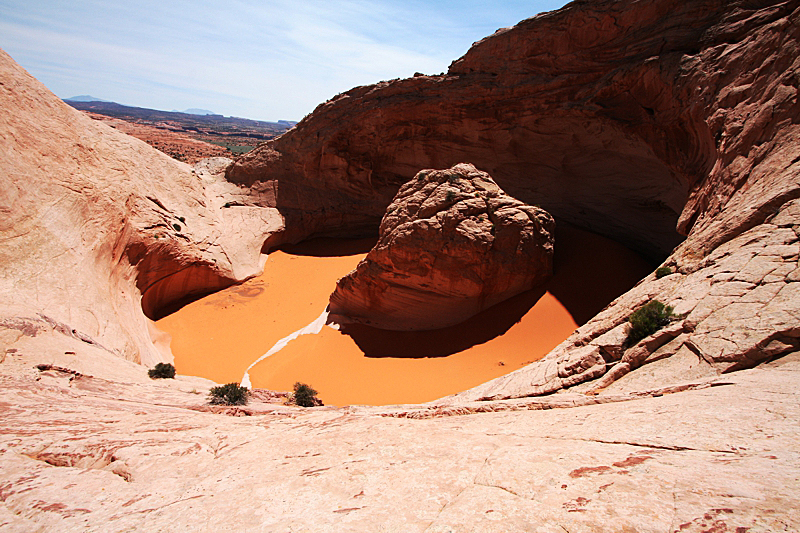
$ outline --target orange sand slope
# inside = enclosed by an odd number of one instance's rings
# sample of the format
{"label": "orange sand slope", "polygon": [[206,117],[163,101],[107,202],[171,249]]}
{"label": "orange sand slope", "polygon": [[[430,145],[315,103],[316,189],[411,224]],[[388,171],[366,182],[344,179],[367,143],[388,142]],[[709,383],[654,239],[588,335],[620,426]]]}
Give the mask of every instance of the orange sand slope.
{"label": "orange sand slope", "polygon": [[[578,327],[650,271],[653,267],[625,247],[593,234],[561,225],[556,235],[555,276],[545,285],[500,304],[455,327],[429,332],[389,332],[361,326],[349,326],[341,332],[325,327],[320,334],[300,336],[283,349],[255,366],[249,373],[254,387],[288,391],[297,380],[312,385],[326,405],[418,403],[463,390],[514,370],[545,355]],[[177,372],[206,377],[222,383],[242,380],[245,369],[280,339],[314,321],[324,309],[337,280],[352,269],[366,254],[334,255],[368,250],[371,241],[327,241],[311,242],[271,253],[263,274],[239,286],[231,287],[192,303],[159,321],[157,326],[171,334]]]}

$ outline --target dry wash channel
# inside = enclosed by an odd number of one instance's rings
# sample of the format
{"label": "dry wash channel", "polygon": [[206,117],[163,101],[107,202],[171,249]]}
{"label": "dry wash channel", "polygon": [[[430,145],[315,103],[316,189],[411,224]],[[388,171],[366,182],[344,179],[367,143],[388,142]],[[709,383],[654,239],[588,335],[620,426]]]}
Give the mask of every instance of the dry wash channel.
{"label": "dry wash channel", "polygon": [[[250,370],[253,387],[288,391],[296,380],[308,383],[318,390],[323,401],[333,405],[414,403],[431,400],[466,389],[512,371],[545,355],[589,318],[651,270],[651,266],[628,248],[588,232],[563,226],[557,232],[554,276],[547,284],[495,306],[461,324],[449,328],[425,332],[392,332],[361,326],[350,326],[341,331],[326,327],[318,334],[301,336]],[[247,367],[268,350],[275,342],[310,323],[324,310],[337,279],[356,266],[371,245],[370,241],[317,240],[271,253],[261,276],[194,302],[158,321],[158,327],[172,334],[172,347],[178,371],[223,382],[240,381]]]}

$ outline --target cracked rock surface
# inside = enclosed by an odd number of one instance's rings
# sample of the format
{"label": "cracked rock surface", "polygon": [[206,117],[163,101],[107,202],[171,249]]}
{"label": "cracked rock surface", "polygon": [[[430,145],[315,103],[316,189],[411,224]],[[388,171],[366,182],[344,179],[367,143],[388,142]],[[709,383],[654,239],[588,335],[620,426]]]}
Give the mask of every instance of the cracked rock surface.
{"label": "cracked rock surface", "polygon": [[[795,358],[732,374],[715,384],[635,395],[621,395],[613,402],[573,407],[555,395],[535,406],[519,404],[513,409],[461,416],[454,412],[413,420],[416,406],[305,409],[253,402],[229,416],[199,411],[210,383],[203,380],[108,379],[35,368],[35,344],[24,352],[7,356],[0,382],[4,392],[0,412],[0,532],[38,532],[199,531],[224,527],[252,531],[376,531],[617,532],[791,531],[800,528],[799,458],[800,362]],[[477,402],[474,406],[499,405],[503,402]],[[87,356],[88,347],[78,349],[78,358]]]}
{"label": "cracked rock surface", "polygon": [[[234,162],[214,161],[192,169],[69,108],[0,52],[0,388],[0,532],[250,530],[254,531],[719,532],[799,531],[800,391],[800,240],[800,6],[796,0],[580,1],[498,32],[476,44],[445,73],[355,88],[323,104],[297,127]],[[304,410],[256,400],[244,408],[213,410],[204,405],[210,382],[189,377],[152,382],[141,365],[169,359],[167,340],[148,328],[148,317],[187,296],[255,275],[269,246],[318,234],[354,236],[373,230],[401,185],[423,168],[447,168],[466,160],[487,171],[514,199],[540,204],[557,218],[616,239],[661,261],[672,273],[648,276],[583,326],[540,362],[455,396],[420,406]],[[627,319],[634,310],[655,298],[674,307],[680,318],[632,346],[627,344]]]}

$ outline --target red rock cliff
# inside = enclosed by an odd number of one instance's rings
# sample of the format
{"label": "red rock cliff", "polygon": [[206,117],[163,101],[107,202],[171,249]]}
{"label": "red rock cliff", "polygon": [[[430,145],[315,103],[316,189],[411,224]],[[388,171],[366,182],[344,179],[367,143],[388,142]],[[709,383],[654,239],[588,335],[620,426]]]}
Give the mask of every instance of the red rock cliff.
{"label": "red rock cliff", "polygon": [[[663,258],[709,209],[720,209],[731,186],[710,196],[706,191],[709,181],[725,180],[726,168],[771,123],[776,125],[791,107],[791,79],[787,90],[776,88],[777,77],[796,57],[783,43],[790,39],[792,2],[699,0],[693,1],[659,0],[645,3],[609,1],[575,2],[556,12],[540,15],[479,41],[443,75],[389,81],[350,90],[321,105],[293,130],[237,160],[228,172],[229,179],[242,183],[275,183],[277,204],[297,233],[353,231],[366,224],[376,228],[383,211],[401,184],[423,168],[447,168],[463,160],[489,172],[506,192],[524,202],[541,205],[555,216],[620,240],[654,257]],[[744,132],[744,139],[733,140],[736,132]]]}

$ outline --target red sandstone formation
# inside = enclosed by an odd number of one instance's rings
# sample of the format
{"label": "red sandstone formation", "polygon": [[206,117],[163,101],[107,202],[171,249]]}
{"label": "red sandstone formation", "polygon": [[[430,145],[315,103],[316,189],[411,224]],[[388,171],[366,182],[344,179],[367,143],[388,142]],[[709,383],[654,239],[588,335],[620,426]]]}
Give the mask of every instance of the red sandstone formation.
{"label": "red sandstone formation", "polygon": [[[651,380],[671,379],[688,369],[703,375],[743,368],[800,348],[798,276],[797,200],[800,196],[800,105],[797,100],[800,75],[800,9],[795,1],[659,0],[645,3],[606,1],[574,3],[558,11],[540,15],[479,41],[442,76],[422,76],[355,88],[326,102],[291,131],[236,161],[226,172],[232,181],[271,189],[292,233],[357,232],[371,219],[375,223],[397,188],[421,168],[444,168],[465,160],[490,173],[508,195],[541,206],[556,217],[614,238],[667,264],[676,274],[660,279],[647,279],[582,328],[542,362],[465,394],[468,398],[522,396],[550,392],[609,374],[606,385],[639,365],[654,363]],[[633,310],[656,297],[688,316],[681,329],[643,340],[628,355],[621,330]],[[329,194],[301,194],[326,188]]]}
{"label": "red sandstone formation", "polygon": [[[328,529],[507,530],[678,531],[797,530],[798,354],[800,350],[800,4],[797,0],[579,1],[483,39],[442,76],[424,76],[353,89],[324,104],[293,130],[236,162],[223,182],[216,166],[196,171],[67,107],[4,54],[0,54],[0,374],[4,391],[0,440],[0,528],[11,531],[195,529],[199,521],[246,529]],[[554,216],[616,238],[664,260],[672,275],[645,278],[538,363],[441,402],[443,407],[289,413],[269,406],[269,417],[245,417],[235,422],[195,411],[209,384],[183,377],[172,383],[152,383],[135,360],[150,364],[169,356],[157,352],[142,309],[152,315],[182,296],[239,280],[257,271],[262,248],[317,233],[372,232],[397,189],[421,168],[446,168],[465,160],[489,172],[510,196],[545,207]],[[683,319],[629,347],[625,341],[628,315],[652,298],[674,306]],[[485,412],[458,420],[384,422],[372,415],[421,416]],[[541,400],[495,400],[552,393],[568,386],[572,391]],[[490,411],[546,408],[540,413]],[[285,498],[298,490],[315,498]],[[278,510],[266,517],[254,505]]]}
{"label": "red sandstone formation", "polygon": [[552,274],[552,258],[554,221],[544,210],[525,204],[506,195],[487,174],[468,164],[459,164],[448,170],[423,170],[403,186],[388,208],[381,224],[379,241],[355,270],[340,280],[330,300],[331,319],[335,321],[354,321],[390,330],[424,330],[441,328],[456,324],[505,299],[530,289],[546,280]]}
{"label": "red sandstone formation", "polygon": [[[153,317],[184,297],[229,284],[258,272],[262,249],[317,233],[352,235],[372,231],[398,188],[421,168],[444,168],[464,160],[489,171],[503,190],[522,201],[543,206],[556,217],[615,238],[662,259],[680,239],[673,226],[688,237],[665,261],[676,273],[663,279],[646,280],[575,334],[533,371],[542,374],[486,396],[537,394],[608,374],[616,377],[653,359],[646,353],[683,354],[706,372],[730,371],[790,352],[798,348],[796,280],[797,276],[798,125],[798,3],[781,1],[657,0],[646,4],[608,1],[580,3],[523,22],[479,42],[443,76],[424,76],[356,88],[327,102],[291,131],[238,160],[226,173],[233,185],[211,171],[191,175],[188,168],[69,109],[3,54],[2,146],[6,181],[2,199],[3,317],[18,332],[51,328],[135,360],[157,361],[144,315]],[[621,327],[632,310],[654,297],[673,305],[688,317],[672,341],[645,339],[638,354],[624,355],[621,342],[604,352],[587,349]]]}

